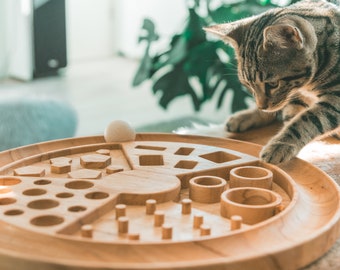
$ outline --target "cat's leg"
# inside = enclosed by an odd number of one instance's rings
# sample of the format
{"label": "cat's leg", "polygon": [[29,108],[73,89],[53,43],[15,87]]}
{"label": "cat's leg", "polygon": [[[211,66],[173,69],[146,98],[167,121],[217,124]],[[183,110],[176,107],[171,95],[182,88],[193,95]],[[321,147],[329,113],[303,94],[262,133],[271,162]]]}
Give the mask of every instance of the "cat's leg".
{"label": "cat's leg", "polygon": [[275,136],[274,136],[262,150],[260,156],[263,161],[275,164],[287,161],[296,156],[301,149],[308,143],[314,139],[327,133],[333,132],[339,127],[340,121],[340,92],[333,92],[325,94],[321,97],[320,101],[302,113],[301,113],[294,118]]}
{"label": "cat's leg", "polygon": [[256,108],[252,109],[243,110],[232,115],[226,122],[225,127],[226,131],[231,132],[242,132],[250,129],[267,125],[273,122],[276,118],[276,113],[270,113],[264,112]]}

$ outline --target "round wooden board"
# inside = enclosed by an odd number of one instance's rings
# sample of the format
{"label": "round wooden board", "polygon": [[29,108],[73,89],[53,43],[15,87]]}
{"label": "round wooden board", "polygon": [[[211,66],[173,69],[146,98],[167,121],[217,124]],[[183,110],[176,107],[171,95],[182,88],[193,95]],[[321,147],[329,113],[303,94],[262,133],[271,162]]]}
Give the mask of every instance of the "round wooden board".
{"label": "round wooden board", "polygon": [[[235,231],[190,239],[130,241],[125,238],[112,240],[83,238],[76,233],[80,225],[74,224],[63,232],[54,230],[55,226],[44,228],[25,227],[25,216],[7,216],[3,214],[10,206],[5,203],[0,206],[1,215],[0,220],[0,269],[160,269],[249,269],[253,270],[296,269],[304,266],[323,255],[334,243],[339,235],[340,213],[339,209],[340,197],[339,188],[330,177],[310,164],[299,159],[295,159],[281,167],[262,164],[257,158],[261,146],[250,143],[227,139],[197,136],[166,134],[137,134],[136,140],[141,152],[157,153],[167,146],[178,145],[181,150],[179,169],[190,171],[191,161],[185,158],[191,155],[184,152],[196,145],[220,155],[223,149],[231,156],[238,156],[245,160],[243,164],[249,163],[271,169],[274,173],[276,183],[286,190],[291,200],[282,212],[269,219],[251,226],[247,226]],[[46,142],[14,149],[0,153],[0,171],[4,179],[9,176],[13,177],[13,170],[35,164],[44,164],[53,158],[70,156],[107,148],[103,136],[94,136]],[[165,177],[165,190],[155,195],[149,191],[144,194],[136,196],[137,205],[150,196],[155,196],[167,205],[178,187],[172,184],[173,179]],[[100,211],[80,219],[78,223],[86,223],[86,217],[92,222],[108,214],[117,202],[112,194],[118,191],[114,188],[107,193],[113,198]],[[165,175],[167,171],[155,167],[162,167],[157,155],[150,155],[148,162],[157,164],[142,164],[144,172],[156,170],[159,176]],[[24,195],[15,191],[15,185],[9,187],[3,182],[1,198],[8,197],[9,189],[12,197],[19,202]],[[29,190],[34,177],[19,176],[22,182],[26,181],[24,189]],[[186,188],[185,184],[189,179],[190,174],[186,173],[182,180],[182,191]],[[224,163],[233,163],[222,159],[224,162],[217,160],[213,161],[223,169]],[[46,211],[42,209],[31,209],[32,215]],[[134,201],[128,196],[118,198],[129,203]],[[56,178],[53,174],[46,176],[46,180]],[[206,154],[200,154],[207,159],[215,159]],[[226,165],[229,170],[238,164]],[[142,178],[147,182],[148,178],[146,173]],[[128,162],[133,162],[137,154]],[[131,179],[138,177],[132,173]],[[26,209],[24,202],[21,209]],[[69,181],[62,178],[63,183]],[[96,207],[97,200],[92,204]],[[75,189],[74,193],[82,191]]]}

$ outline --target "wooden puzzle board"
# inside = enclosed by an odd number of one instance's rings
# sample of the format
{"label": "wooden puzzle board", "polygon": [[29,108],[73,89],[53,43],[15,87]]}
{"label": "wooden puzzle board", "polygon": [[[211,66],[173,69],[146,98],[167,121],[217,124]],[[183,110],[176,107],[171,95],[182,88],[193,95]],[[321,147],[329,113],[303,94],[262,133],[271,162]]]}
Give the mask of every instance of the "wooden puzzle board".
{"label": "wooden puzzle board", "polygon": [[[335,241],[339,233],[339,189],[330,177],[306,162],[296,159],[282,169],[259,161],[257,157],[260,146],[233,140],[194,136],[184,136],[168,134],[138,134],[135,141],[119,143],[105,143],[101,136],[60,140],[28,146],[0,153],[0,229],[2,236],[0,240],[0,269],[34,269],[42,268],[57,269],[146,269],[295,269],[311,262],[326,252]],[[272,191],[280,197],[282,201],[269,218],[254,222],[250,221],[254,215],[249,204],[240,228],[233,228],[232,218],[223,213],[222,201],[206,203],[193,199],[190,180],[198,177],[222,178],[228,182],[226,189],[230,191],[230,171],[235,168],[248,166],[269,170],[274,174]],[[157,200],[156,211],[148,214],[145,205],[148,200]],[[192,198],[189,212],[183,213],[184,202]],[[159,215],[164,217],[164,224],[154,225]],[[195,227],[195,219],[204,218],[202,226]],[[125,213],[118,219],[118,206],[124,208]],[[208,183],[205,188],[211,189],[216,184]]]}

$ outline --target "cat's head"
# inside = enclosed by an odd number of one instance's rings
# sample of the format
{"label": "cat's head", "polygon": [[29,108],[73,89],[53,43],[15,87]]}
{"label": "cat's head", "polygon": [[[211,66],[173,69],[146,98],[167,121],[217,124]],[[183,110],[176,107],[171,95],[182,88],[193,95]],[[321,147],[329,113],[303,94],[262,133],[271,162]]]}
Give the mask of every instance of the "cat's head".
{"label": "cat's head", "polygon": [[238,64],[238,75],[241,83],[245,85],[250,91],[254,95],[258,108],[267,111],[275,111],[281,109],[297,91],[308,83],[313,67],[313,54],[315,50],[317,41],[313,26],[307,21],[299,17],[294,16],[275,19],[275,14],[271,13],[270,18],[266,15],[257,16],[230,23],[216,25],[205,28],[205,30],[219,36],[222,40],[231,45],[235,48]]}

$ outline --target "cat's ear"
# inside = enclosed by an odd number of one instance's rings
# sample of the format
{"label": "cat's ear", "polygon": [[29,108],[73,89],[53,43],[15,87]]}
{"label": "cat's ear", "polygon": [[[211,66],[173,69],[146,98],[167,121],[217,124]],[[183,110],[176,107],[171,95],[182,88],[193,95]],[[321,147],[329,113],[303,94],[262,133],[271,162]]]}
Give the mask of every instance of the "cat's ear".
{"label": "cat's ear", "polygon": [[234,49],[238,47],[242,39],[243,33],[244,30],[242,26],[234,23],[227,23],[223,24],[219,24],[203,28],[206,32],[211,33],[223,40],[224,42],[228,43],[234,47]]}
{"label": "cat's ear", "polygon": [[294,48],[299,50],[304,47],[303,37],[300,31],[297,27],[292,26],[288,24],[279,24],[275,25],[269,26],[264,29],[263,36],[263,46],[265,50],[271,47],[276,46],[280,48]]}

